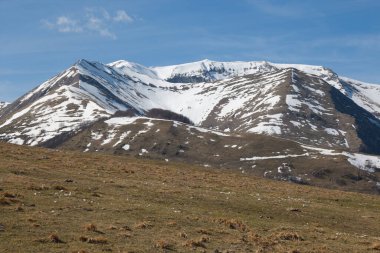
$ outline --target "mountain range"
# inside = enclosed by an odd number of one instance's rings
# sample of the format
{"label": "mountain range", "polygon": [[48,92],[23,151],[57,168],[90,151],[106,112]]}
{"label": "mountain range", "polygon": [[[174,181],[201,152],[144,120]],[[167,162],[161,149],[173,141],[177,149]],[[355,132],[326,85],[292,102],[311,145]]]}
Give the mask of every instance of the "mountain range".
{"label": "mountain range", "polygon": [[380,169],[380,145],[380,85],[370,84],[337,75],[330,69],[320,66],[285,64],[278,64],[267,62],[218,62],[207,60],[185,64],[161,67],[148,67],[122,60],[107,64],[84,60],[80,60],[72,66],[42,84],[10,104],[0,103],[0,139],[14,144],[78,150],[85,152],[105,152],[115,154],[194,163],[207,167],[217,167],[237,169],[244,173],[252,173],[271,178],[305,184],[374,192],[380,192]]}

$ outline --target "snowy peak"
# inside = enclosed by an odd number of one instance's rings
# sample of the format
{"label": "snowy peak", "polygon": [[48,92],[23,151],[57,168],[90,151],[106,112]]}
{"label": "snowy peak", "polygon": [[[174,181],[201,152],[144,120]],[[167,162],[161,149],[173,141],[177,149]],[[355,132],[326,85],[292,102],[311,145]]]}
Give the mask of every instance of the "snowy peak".
{"label": "snowy peak", "polygon": [[309,74],[318,76],[327,81],[338,82],[338,75],[332,71],[332,70],[322,66],[318,66],[297,64],[281,64],[262,61],[258,61],[244,62],[240,61],[232,62],[220,62],[207,60],[183,64],[160,67],[153,67],[152,69],[156,71],[158,77],[167,80],[171,80],[171,81],[177,77],[198,77],[210,81],[220,80],[225,78],[270,72],[275,71],[279,69],[294,68]]}
{"label": "snowy peak", "polygon": [[249,74],[255,74],[267,72],[276,70],[277,69],[266,62],[221,62],[211,61],[206,59],[201,61],[190,63],[161,67],[156,67],[152,68],[157,74],[160,78],[168,81],[177,83],[182,82],[190,82],[194,83],[204,81],[214,81],[232,77],[248,75]]}
{"label": "snowy peak", "polygon": [[157,79],[159,78],[154,70],[151,69],[139,64],[122,60],[118,60],[120,61],[113,62],[107,65],[113,68],[118,72],[123,75],[130,76],[147,76],[153,79]]}

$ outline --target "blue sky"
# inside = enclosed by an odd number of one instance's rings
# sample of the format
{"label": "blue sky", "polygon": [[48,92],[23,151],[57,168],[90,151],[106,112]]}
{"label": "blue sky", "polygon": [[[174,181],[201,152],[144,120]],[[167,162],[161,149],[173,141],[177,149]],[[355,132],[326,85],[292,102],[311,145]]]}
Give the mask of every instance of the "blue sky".
{"label": "blue sky", "polygon": [[264,1],[256,0],[81,0],[0,0],[0,100],[11,101],[65,69],[81,58],[107,63],[116,60],[123,59],[149,66],[177,64],[205,59],[224,61],[245,60],[264,60],[283,63],[295,63],[323,65],[331,68],[339,74],[369,82],[380,83],[379,65],[380,61],[380,0],[296,0],[282,1],[268,0]]}

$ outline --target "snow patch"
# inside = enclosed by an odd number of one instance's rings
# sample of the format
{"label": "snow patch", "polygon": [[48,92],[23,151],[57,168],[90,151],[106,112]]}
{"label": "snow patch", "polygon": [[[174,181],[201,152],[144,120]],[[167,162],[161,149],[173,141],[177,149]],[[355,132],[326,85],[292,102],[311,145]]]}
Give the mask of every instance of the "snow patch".
{"label": "snow patch", "polygon": [[309,156],[309,153],[305,153],[303,154],[298,155],[294,154],[281,155],[275,156],[270,156],[260,157],[256,156],[249,158],[240,158],[240,161],[250,161],[261,160],[276,159],[280,159],[292,157],[298,157]]}
{"label": "snow patch", "polygon": [[330,135],[339,136],[339,132],[335,129],[331,128],[324,128],[325,133],[326,132]]}

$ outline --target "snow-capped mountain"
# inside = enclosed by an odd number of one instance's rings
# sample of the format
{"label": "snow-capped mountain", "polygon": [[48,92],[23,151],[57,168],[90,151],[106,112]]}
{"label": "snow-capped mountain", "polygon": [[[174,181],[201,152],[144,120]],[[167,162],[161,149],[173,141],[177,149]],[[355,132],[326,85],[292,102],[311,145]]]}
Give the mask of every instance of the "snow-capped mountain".
{"label": "snow-capped mountain", "polygon": [[148,67],[125,61],[119,61],[108,64],[80,60],[71,67],[36,88],[3,109],[0,121],[0,138],[12,143],[32,145],[42,145],[52,139],[61,136],[73,135],[94,122],[112,117],[115,113],[128,112],[132,115],[146,115],[151,110],[157,108],[185,116],[197,126],[226,133],[241,134],[250,133],[272,135],[314,146],[380,153],[380,121],[379,116],[380,86],[367,84],[339,76],[331,70],[320,66],[277,64],[266,62],[216,62],[207,60],[179,65],[163,67]]}
{"label": "snow-capped mountain", "polygon": [[125,61],[119,61],[108,64],[80,60],[66,70],[60,73],[13,102],[0,108],[0,139],[12,143],[93,152],[105,152],[115,154],[194,163],[208,167],[233,168],[260,176],[299,183],[342,188],[368,192],[380,191],[380,183],[377,175],[380,171],[380,157],[354,153],[359,151],[380,155],[380,85],[369,84],[339,76],[330,69],[318,66],[278,64],[266,62],[214,62],[209,60],[167,67],[148,67]]}

